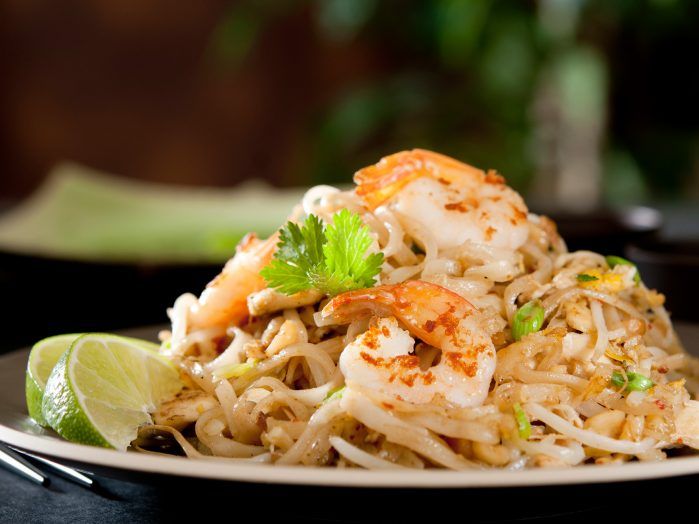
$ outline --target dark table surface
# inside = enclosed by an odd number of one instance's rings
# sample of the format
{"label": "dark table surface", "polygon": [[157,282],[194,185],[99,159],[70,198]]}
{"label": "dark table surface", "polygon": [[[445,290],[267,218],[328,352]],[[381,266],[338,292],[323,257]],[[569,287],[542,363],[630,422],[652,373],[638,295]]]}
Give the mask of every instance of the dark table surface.
{"label": "dark table surface", "polygon": [[530,488],[412,491],[408,490],[329,489],[220,483],[189,479],[172,480],[154,479],[140,484],[98,477],[102,493],[96,493],[53,476],[51,487],[44,488],[20,479],[10,472],[0,469],[0,522],[165,522],[187,516],[202,522],[227,514],[232,522],[244,515],[247,522],[391,522],[441,523],[450,521],[463,522],[581,522],[623,520],[631,513],[646,521],[651,515],[664,516],[666,522],[680,515],[690,515],[696,512],[696,499],[686,494],[699,482],[699,475],[662,480],[580,486],[558,486]]}

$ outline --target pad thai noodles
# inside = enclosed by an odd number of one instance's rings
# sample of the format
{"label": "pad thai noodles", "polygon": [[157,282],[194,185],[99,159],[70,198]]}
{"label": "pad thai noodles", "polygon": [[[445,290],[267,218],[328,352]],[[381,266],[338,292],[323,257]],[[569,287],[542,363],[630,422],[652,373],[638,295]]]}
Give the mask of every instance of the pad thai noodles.
{"label": "pad thai noodles", "polygon": [[221,272],[199,296],[183,294],[169,311],[171,330],[161,332],[162,352],[179,365],[187,387],[153,414],[153,424],[142,427],[132,446],[143,452],[159,452],[174,445],[191,458],[220,458],[286,465],[386,468],[530,468],[662,460],[684,449],[699,447],[699,365],[683,348],[674,331],[661,294],[646,287],[634,264],[620,257],[586,251],[569,252],[552,219],[530,213],[523,200],[495,171],[484,171],[430,151],[415,150],[396,153],[356,173],[352,191],[322,185],[310,189],[291,213],[288,224],[266,240],[248,234]]}

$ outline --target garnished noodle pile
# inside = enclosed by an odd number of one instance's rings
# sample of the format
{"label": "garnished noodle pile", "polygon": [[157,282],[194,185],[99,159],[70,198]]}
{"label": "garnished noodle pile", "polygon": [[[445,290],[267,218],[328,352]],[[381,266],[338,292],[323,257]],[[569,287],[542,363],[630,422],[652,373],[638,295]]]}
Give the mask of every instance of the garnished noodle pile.
{"label": "garnished noodle pile", "polygon": [[[173,330],[162,334],[164,352],[181,365],[188,386],[177,398],[162,405],[134,443],[136,449],[160,452],[172,446],[172,436],[189,457],[227,458],[288,465],[359,466],[370,468],[513,468],[601,464],[664,459],[669,449],[699,445],[699,424],[697,364],[682,348],[663,305],[664,297],[637,280],[633,264],[610,265],[603,255],[587,251],[569,253],[552,220],[528,213],[521,199],[494,172],[486,173],[433,153],[418,150],[396,154],[354,176],[359,188],[345,192],[324,185],[310,189],[290,219],[299,222],[312,213],[327,223],[343,208],[359,215],[375,239],[368,252],[383,252],[384,261],[374,295],[370,290],[332,298],[311,290],[288,296],[266,287],[258,272],[272,258],[278,238],[262,241],[250,236],[201,298],[183,294],[169,312]],[[545,312],[541,329],[513,341],[512,328],[518,308],[532,301]],[[624,387],[634,375],[651,379],[653,386],[640,391]],[[409,344],[411,355],[390,356],[390,344]],[[401,308],[409,307],[421,320],[413,326]],[[441,350],[431,337],[445,341]],[[343,311],[356,301],[360,308]],[[400,302],[410,292],[409,305]]]}

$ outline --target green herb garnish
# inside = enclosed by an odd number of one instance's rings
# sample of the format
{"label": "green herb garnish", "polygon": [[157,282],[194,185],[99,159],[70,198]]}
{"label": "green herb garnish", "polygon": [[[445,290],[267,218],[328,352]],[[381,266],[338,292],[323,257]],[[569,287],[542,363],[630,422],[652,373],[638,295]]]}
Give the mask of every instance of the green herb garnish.
{"label": "green herb garnish", "polygon": [[528,334],[539,331],[543,325],[545,317],[545,311],[537,299],[527,303],[518,309],[513,318],[512,331],[513,338],[518,341],[523,337]]}
{"label": "green herb garnish", "polygon": [[605,259],[611,270],[618,265],[628,265],[634,267],[635,271],[634,280],[636,283],[640,283],[641,279],[640,274],[636,265],[632,262],[622,257],[617,256],[613,255],[605,256]]}
{"label": "green herb garnish", "polygon": [[[654,386],[654,382],[644,375],[632,372],[629,372],[625,374],[628,381],[625,388],[625,391],[645,391]],[[621,372],[615,371],[612,375],[610,382],[614,386],[619,388],[623,387],[626,382],[624,376]]]}
{"label": "green herb garnish", "polygon": [[521,439],[528,440],[531,435],[532,430],[530,422],[526,414],[523,409],[519,403],[515,403],[513,406],[513,410],[515,418],[517,423],[519,436]]}
{"label": "green herb garnish", "polygon": [[325,294],[332,296],[351,290],[372,287],[375,283],[375,276],[380,272],[383,261],[383,253],[375,253],[365,256],[372,241],[369,230],[362,222],[358,215],[344,209],[334,215],[332,223],[325,228],[319,218],[311,214],[300,228],[296,223],[289,222],[281,228],[278,249],[271,263],[260,272],[270,287],[288,295],[310,289],[316,289]]}
{"label": "green herb garnish", "polygon": [[585,273],[580,273],[582,274],[578,274],[576,278],[580,282],[587,282],[596,281],[600,279],[596,276]]}

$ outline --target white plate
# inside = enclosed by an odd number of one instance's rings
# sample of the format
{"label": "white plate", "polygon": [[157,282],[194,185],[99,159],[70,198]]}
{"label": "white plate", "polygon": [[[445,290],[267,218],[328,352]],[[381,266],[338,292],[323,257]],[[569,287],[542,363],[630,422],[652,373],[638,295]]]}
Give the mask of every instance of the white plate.
{"label": "white plate", "polygon": [[[180,457],[147,455],[134,452],[120,452],[70,443],[33,423],[26,413],[24,394],[24,373],[28,350],[21,350],[0,357],[0,441],[40,454],[61,459],[79,465],[82,469],[118,477],[139,477],[145,474],[156,474],[209,479],[262,483],[354,487],[415,488],[450,487],[454,488],[534,486],[552,484],[575,484],[631,481],[694,474],[699,474],[699,457],[675,458],[655,463],[634,463],[611,466],[587,466],[563,469],[539,469],[519,471],[451,471],[441,470],[419,471],[369,471],[358,469],[340,469],[308,467],[284,467],[265,465],[232,463],[223,459],[219,461],[198,461]],[[677,328],[686,344],[691,344],[694,353],[699,347],[699,325],[684,325]]]}

